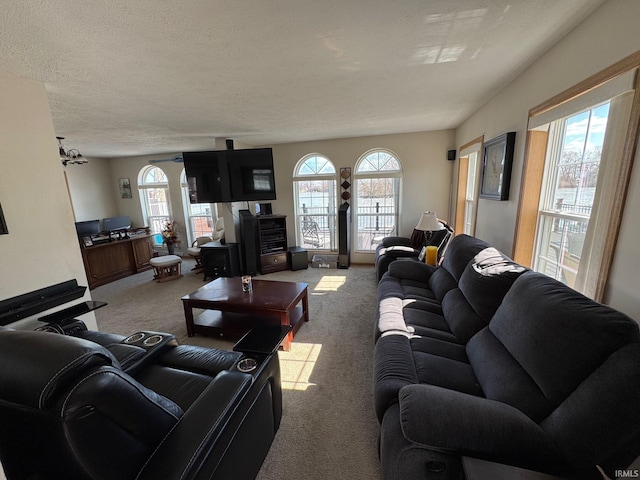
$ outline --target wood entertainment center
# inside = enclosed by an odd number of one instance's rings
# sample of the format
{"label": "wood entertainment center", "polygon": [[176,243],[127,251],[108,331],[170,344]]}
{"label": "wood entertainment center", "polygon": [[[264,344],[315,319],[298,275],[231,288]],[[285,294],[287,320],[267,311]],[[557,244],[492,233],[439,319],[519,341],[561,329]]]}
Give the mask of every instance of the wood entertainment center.
{"label": "wood entertainment center", "polygon": [[114,240],[114,241],[82,248],[82,257],[90,289],[152,268],[149,262],[153,255],[153,248],[151,240],[152,235],[140,234],[127,239]]}

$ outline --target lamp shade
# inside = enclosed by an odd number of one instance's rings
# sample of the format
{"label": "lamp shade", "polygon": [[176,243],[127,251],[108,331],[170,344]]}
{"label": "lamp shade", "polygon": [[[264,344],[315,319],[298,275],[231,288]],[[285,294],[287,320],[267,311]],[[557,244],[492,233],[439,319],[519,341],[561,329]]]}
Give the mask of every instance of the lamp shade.
{"label": "lamp shade", "polygon": [[446,227],[440,222],[438,220],[435,212],[426,211],[422,213],[419,221],[415,227],[416,230],[425,231],[434,231],[441,230]]}

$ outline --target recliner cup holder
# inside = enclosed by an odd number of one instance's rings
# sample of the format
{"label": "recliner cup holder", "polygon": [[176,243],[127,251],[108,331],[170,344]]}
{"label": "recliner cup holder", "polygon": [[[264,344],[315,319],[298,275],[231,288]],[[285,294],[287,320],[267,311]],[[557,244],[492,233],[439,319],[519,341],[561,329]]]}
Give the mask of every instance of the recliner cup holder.
{"label": "recliner cup holder", "polygon": [[245,357],[240,360],[237,365],[237,369],[242,372],[247,373],[251,372],[257,368],[258,364],[258,362],[254,359],[249,357]]}
{"label": "recliner cup holder", "polygon": [[139,332],[131,335],[123,340],[124,343],[131,344],[136,343],[143,339],[145,337],[145,333]]}
{"label": "recliner cup holder", "polygon": [[148,351],[156,350],[158,348],[162,348],[163,345],[178,345],[174,335],[151,331],[139,331],[123,339],[120,343],[136,347],[142,348]]}
{"label": "recliner cup holder", "polygon": [[152,335],[145,339],[143,342],[145,346],[152,346],[156,345],[162,341],[163,340],[163,336],[159,335]]}

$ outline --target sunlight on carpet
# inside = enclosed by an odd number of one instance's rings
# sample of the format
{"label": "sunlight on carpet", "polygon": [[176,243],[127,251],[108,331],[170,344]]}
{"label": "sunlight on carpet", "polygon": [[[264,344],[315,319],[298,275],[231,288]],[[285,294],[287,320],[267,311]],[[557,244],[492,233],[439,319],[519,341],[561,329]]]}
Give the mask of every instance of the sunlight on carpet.
{"label": "sunlight on carpet", "polygon": [[309,382],[312,373],[321,351],[323,345],[296,342],[292,344],[290,352],[279,351],[278,353],[281,370],[281,384],[283,389],[292,390],[305,391],[310,386],[316,385]]}
{"label": "sunlight on carpet", "polygon": [[320,280],[311,293],[312,295],[317,294],[324,294],[325,292],[338,291],[339,288],[345,284],[346,280],[346,276],[342,275],[324,275]]}

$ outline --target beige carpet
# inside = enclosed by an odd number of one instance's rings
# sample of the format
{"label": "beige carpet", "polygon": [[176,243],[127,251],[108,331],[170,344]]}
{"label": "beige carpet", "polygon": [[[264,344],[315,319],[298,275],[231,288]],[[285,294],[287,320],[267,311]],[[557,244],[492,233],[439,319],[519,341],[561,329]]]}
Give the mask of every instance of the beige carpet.
{"label": "beige carpet", "polygon": [[[373,321],[376,285],[374,268],[370,266],[353,266],[348,269],[314,269],[280,272],[258,277],[262,279],[305,282],[309,284],[310,321],[301,327],[295,338],[290,352],[279,351],[283,385],[283,420],[271,449],[257,478],[261,480],[302,479],[326,479],[373,480],[382,478],[377,455],[378,424],[374,414],[372,394]],[[127,335],[139,330],[153,330],[173,333],[184,343],[230,349],[234,342],[200,336],[187,337],[180,297],[204,285],[202,274],[191,272],[192,260],[183,259],[183,278],[159,284],[152,280],[152,272],[144,272],[92,290],[92,299],[107,301],[109,305],[95,312],[100,330]]]}

